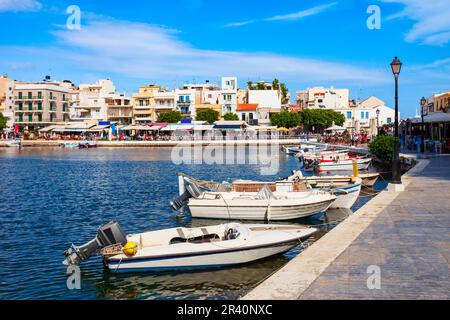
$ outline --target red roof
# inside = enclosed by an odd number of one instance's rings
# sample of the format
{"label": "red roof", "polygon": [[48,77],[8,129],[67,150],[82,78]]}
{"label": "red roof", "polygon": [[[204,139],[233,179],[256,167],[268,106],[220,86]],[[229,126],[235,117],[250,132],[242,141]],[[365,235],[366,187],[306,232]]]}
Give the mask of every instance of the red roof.
{"label": "red roof", "polygon": [[237,111],[256,111],[258,106],[258,104],[238,104],[237,107]]}

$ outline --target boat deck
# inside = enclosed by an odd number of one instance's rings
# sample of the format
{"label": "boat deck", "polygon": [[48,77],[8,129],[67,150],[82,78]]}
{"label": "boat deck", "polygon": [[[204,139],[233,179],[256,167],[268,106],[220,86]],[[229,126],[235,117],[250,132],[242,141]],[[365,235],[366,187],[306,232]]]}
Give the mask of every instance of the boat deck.
{"label": "boat deck", "polygon": [[[450,188],[450,157],[441,157],[423,161],[417,165],[425,167],[420,171],[416,170],[404,179],[407,183],[406,189],[403,193],[384,192],[367,204],[359,214],[353,215],[299,256],[245,297],[245,299],[426,299],[450,299],[450,198],[447,193]],[[368,279],[374,273],[368,273],[368,266],[378,266],[380,271],[380,289],[368,289]]]}

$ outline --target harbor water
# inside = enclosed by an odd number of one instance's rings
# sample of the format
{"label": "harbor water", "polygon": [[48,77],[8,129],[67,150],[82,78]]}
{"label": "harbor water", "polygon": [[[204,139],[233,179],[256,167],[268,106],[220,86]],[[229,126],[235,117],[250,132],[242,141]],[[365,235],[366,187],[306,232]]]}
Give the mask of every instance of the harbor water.
{"label": "harbor water", "polygon": [[[167,228],[218,224],[224,221],[192,219],[187,211],[174,213],[168,202],[178,194],[177,172],[182,172],[203,180],[228,181],[239,178],[272,181],[277,178],[289,176],[292,170],[299,168],[298,159],[281,153],[271,161],[279,161],[279,172],[269,176],[261,176],[260,166],[256,164],[226,165],[175,165],[171,159],[171,149],[159,148],[102,148],[85,150],[52,148],[26,148],[20,151],[14,148],[0,148],[0,170],[2,177],[0,196],[0,248],[0,299],[230,299],[242,296],[285,264],[302,250],[300,246],[280,256],[238,267],[182,273],[150,273],[116,274],[104,269],[100,258],[96,257],[81,266],[81,289],[69,290],[66,283],[67,277],[65,268],[62,264],[63,252],[73,243],[80,245],[93,238],[99,226],[112,220],[117,220],[127,234]],[[324,217],[299,220],[291,223],[319,225],[321,231],[304,245],[315,241],[350,214],[349,210],[330,210]],[[352,209],[356,210],[370,199],[369,195],[363,194]],[[382,180],[374,188],[379,189],[385,188]]]}

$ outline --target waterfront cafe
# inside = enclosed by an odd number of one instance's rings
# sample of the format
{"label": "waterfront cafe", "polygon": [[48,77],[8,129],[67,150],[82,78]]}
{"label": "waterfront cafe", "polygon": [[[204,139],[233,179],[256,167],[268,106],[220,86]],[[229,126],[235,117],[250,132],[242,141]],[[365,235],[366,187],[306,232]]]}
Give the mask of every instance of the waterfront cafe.
{"label": "waterfront cafe", "polygon": [[409,118],[402,122],[400,129],[402,136],[401,143],[409,149],[420,150],[422,129],[424,129],[424,134],[425,150],[431,152],[442,153],[440,152],[450,153],[450,113],[438,112],[432,112],[424,116],[423,123],[420,116]]}
{"label": "waterfront cafe", "polygon": [[43,128],[39,130],[39,134],[44,136],[44,138],[51,139],[76,139],[88,137],[95,138],[103,138],[105,134],[107,134],[113,124],[109,122],[93,121],[95,122],[74,122],[64,123],[53,125]]}
{"label": "waterfront cafe", "polygon": [[221,135],[223,138],[230,139],[235,139],[247,132],[248,127],[249,127],[247,123],[244,121],[216,121],[213,128],[217,134]]}

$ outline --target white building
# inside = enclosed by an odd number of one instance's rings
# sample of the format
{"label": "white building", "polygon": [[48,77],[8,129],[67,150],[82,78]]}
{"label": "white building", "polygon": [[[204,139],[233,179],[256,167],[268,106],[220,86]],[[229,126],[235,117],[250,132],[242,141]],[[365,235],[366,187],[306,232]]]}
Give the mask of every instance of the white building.
{"label": "white building", "polygon": [[222,115],[229,113],[236,113],[237,105],[237,93],[238,89],[237,84],[237,77],[222,77],[222,83],[221,90],[220,103],[222,111]]}
{"label": "white building", "polygon": [[358,129],[363,129],[366,131],[372,130],[374,133],[377,126],[380,127],[384,125],[393,123],[395,118],[395,110],[386,106],[384,102],[376,97],[372,96],[367,99],[359,103],[353,104],[346,108],[340,108],[335,110],[344,115],[345,119],[344,127],[347,129],[353,128]]}
{"label": "white building", "polygon": [[196,90],[194,89],[176,89],[175,91],[176,109],[177,110],[183,113],[184,116],[189,117],[195,118],[196,116]]}
{"label": "white building", "polygon": [[94,84],[80,84],[78,94],[77,103],[72,104],[70,115],[72,120],[78,121],[93,120],[107,120],[107,105],[104,99],[116,93],[116,89],[112,81],[108,79],[103,79]]}
{"label": "white building", "polygon": [[314,87],[301,91],[297,91],[297,101],[301,108],[306,109],[318,108],[329,109],[341,109],[349,107],[349,89],[336,89],[333,87],[328,88],[320,87]]}
{"label": "white building", "polygon": [[270,125],[270,113],[279,113],[281,110],[281,96],[278,90],[248,90],[248,103],[251,105],[258,105],[257,109],[258,121],[258,125]]}

